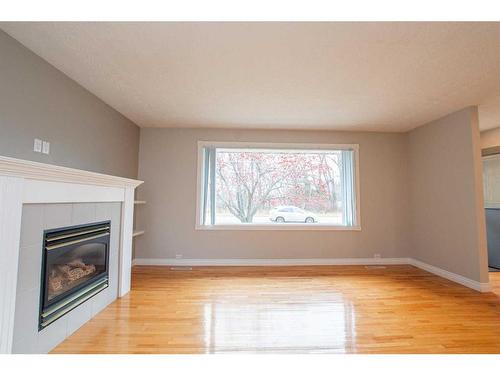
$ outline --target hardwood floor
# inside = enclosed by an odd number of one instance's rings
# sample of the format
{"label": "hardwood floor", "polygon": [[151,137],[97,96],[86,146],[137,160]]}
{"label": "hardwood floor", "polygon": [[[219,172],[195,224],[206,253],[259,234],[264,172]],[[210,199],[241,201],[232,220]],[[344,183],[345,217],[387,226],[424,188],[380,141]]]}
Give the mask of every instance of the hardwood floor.
{"label": "hardwood floor", "polygon": [[132,292],[127,296],[116,301],[55,349],[53,353],[216,353],[239,352],[313,353],[500,353],[500,273],[490,273],[494,289],[494,293],[479,293],[411,266],[388,266],[384,268],[367,268],[363,266],[316,266],[309,267],[197,267],[190,271],[172,271],[167,267],[134,267]]}

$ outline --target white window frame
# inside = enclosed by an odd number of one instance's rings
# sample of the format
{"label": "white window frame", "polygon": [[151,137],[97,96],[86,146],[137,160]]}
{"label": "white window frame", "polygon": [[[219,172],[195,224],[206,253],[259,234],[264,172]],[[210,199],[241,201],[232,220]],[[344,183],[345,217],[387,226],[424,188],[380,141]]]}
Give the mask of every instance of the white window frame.
{"label": "white window frame", "polygon": [[[247,142],[207,141],[198,141],[197,150],[198,154],[197,159],[197,176],[195,228],[197,230],[295,230],[320,230],[343,231],[361,231],[360,188],[359,157],[359,144],[323,144],[301,143],[269,143]],[[203,167],[204,161],[204,147],[229,148],[250,148],[281,149],[330,150],[334,151],[339,150],[353,150],[355,171],[354,186],[356,201],[356,220],[355,224],[350,226],[340,225],[316,224],[288,223],[250,224],[201,224],[201,220],[203,213],[202,195],[204,175]]]}

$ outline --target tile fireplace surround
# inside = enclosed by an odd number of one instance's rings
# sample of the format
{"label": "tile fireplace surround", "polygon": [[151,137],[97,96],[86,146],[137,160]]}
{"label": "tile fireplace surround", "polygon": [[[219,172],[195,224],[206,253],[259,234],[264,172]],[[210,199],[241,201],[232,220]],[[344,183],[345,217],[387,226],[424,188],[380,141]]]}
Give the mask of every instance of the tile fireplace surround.
{"label": "tile fireplace surround", "polygon": [[[25,352],[46,353],[118,296],[124,296],[130,291],[134,198],[134,190],[142,181],[5,157],[0,157],[0,353]],[[40,332],[32,326],[38,320],[39,277],[41,270],[41,241],[43,229],[95,222],[100,220],[112,220],[112,233],[110,247],[110,286]]]}

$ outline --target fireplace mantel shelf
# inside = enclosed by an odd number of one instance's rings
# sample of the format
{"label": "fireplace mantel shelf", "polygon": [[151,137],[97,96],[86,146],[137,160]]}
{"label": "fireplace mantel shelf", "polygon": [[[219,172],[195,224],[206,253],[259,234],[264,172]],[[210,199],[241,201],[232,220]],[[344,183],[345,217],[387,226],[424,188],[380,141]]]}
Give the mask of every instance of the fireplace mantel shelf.
{"label": "fireplace mantel shelf", "polygon": [[134,188],[143,183],[143,181],[131,179],[88,171],[59,166],[24,160],[8,157],[0,156],[0,175],[6,176],[19,177],[36,180],[56,182],[74,183],[79,184],[115,187],[130,187]]}
{"label": "fireplace mantel shelf", "polygon": [[23,204],[31,204],[93,202],[121,202],[120,245],[118,263],[118,293],[120,297],[126,295],[130,290],[134,202],[134,191],[143,181],[114,176],[42,163],[0,156],[0,244],[0,255],[3,260],[0,264],[0,330],[0,353],[10,353],[12,349],[18,262],[19,256],[22,210]]}

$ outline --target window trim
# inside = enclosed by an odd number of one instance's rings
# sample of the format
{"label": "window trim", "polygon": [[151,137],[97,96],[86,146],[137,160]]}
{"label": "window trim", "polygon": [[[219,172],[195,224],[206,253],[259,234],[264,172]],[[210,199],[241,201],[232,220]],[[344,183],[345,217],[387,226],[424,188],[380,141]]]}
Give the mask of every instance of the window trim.
{"label": "window trim", "polygon": [[[360,199],[359,144],[325,144],[303,143],[272,143],[250,142],[214,141],[203,141],[197,141],[197,162],[196,185],[196,203],[195,230],[273,230],[277,231],[288,230],[310,230],[351,231],[361,231],[361,203]],[[354,154],[354,179],[356,203],[356,221],[355,225],[350,226],[322,224],[322,225],[297,223],[265,224],[237,224],[207,225],[201,224],[201,220],[203,207],[202,200],[202,182],[204,179],[204,171],[203,167],[204,155],[204,148],[209,146],[220,148],[251,148],[312,150],[310,149],[325,150],[353,150]]]}

